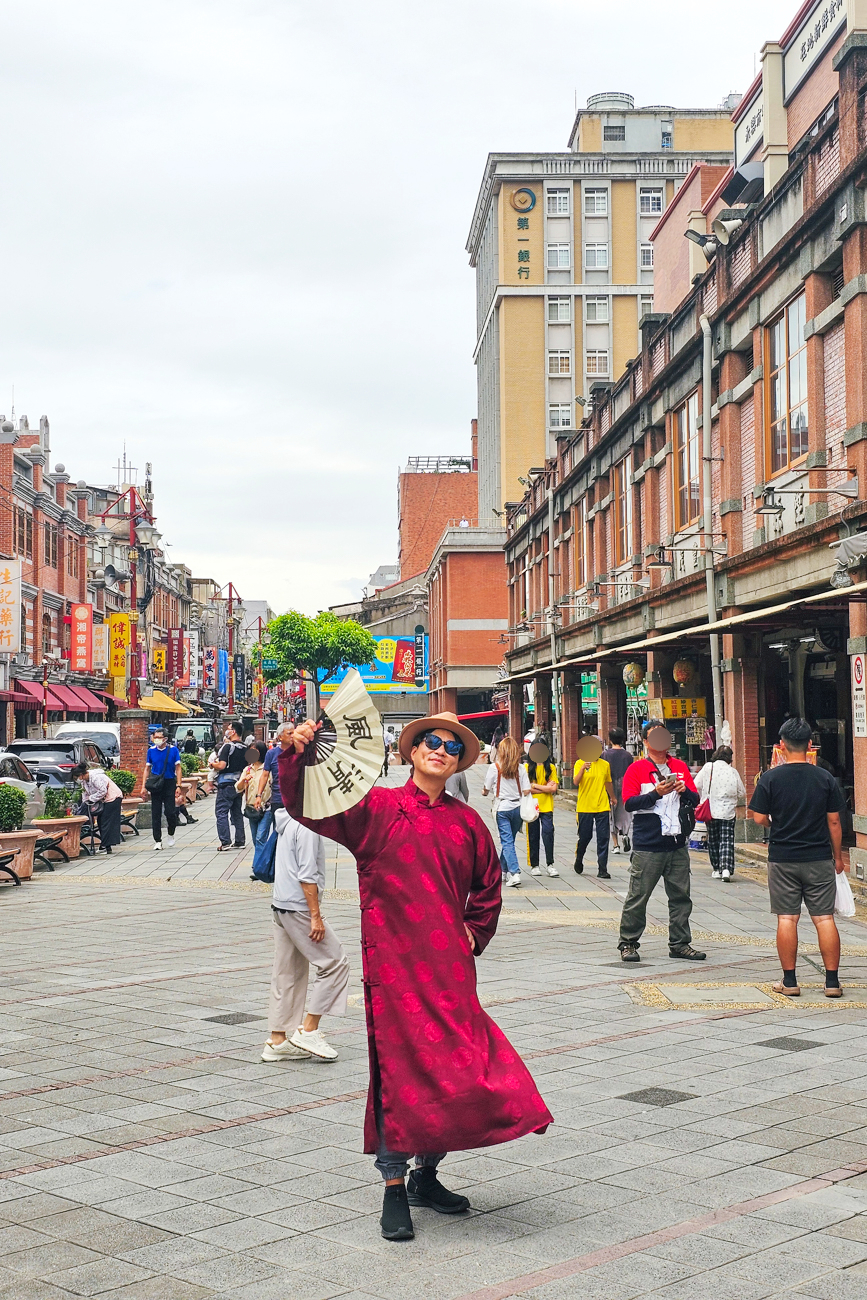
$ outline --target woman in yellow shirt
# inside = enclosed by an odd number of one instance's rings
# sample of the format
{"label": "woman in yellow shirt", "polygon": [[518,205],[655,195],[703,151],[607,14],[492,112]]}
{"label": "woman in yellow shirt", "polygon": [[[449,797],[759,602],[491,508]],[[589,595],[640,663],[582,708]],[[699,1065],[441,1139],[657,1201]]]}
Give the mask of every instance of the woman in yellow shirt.
{"label": "woman in yellow shirt", "polygon": [[540,834],[545,850],[547,873],[549,877],[559,877],[559,872],[554,865],[554,832],[553,819],[554,797],[559,785],[556,767],[550,760],[550,751],[543,742],[532,742],[525,763],[531,791],[535,796],[539,811],[539,819],[526,824],[528,860],[532,875],[542,876],[542,870],[539,864]]}

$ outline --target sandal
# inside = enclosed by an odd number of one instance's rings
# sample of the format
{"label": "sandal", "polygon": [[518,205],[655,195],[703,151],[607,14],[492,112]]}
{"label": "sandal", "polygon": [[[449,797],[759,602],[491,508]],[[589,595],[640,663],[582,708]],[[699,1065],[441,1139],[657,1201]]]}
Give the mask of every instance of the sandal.
{"label": "sandal", "polygon": [[800,996],[801,992],[800,986],[787,986],[781,981],[772,986],[774,992],[790,997],[795,997]]}

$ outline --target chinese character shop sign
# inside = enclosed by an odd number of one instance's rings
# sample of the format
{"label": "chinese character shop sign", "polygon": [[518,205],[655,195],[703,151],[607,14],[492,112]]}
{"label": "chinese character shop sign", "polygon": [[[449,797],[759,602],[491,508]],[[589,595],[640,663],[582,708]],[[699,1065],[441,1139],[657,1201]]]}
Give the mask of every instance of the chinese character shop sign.
{"label": "chinese character shop sign", "polygon": [[518,248],[517,255],[517,279],[529,280],[530,274],[530,248],[523,246],[529,244],[530,219],[528,214],[532,211],[536,203],[536,196],[532,189],[521,187],[513,192],[510,199],[511,206],[519,214],[516,219]]}
{"label": "chinese character shop sign", "polygon": [[125,679],[127,675],[127,652],[130,645],[130,623],[128,614],[122,613],[113,613],[110,618],[109,633],[109,675],[114,678]]}
{"label": "chinese character shop sign", "polygon": [[17,560],[1,560],[0,565],[0,651],[14,653],[20,650],[21,608],[21,562]]}
{"label": "chinese character shop sign", "polygon": [[87,673],[92,671],[93,659],[93,606],[89,604],[74,604],[71,611],[70,667],[72,671]]}
{"label": "chinese character shop sign", "polygon": [[853,728],[853,735],[857,738],[867,737],[867,657],[863,654],[856,654],[851,657],[852,694]]}
{"label": "chinese character shop sign", "polygon": [[210,691],[215,691],[217,686],[218,660],[217,646],[204,646],[202,658],[203,672],[203,689]]}
{"label": "chinese character shop sign", "polygon": [[183,629],[179,628],[167,630],[167,666],[166,670],[170,680],[180,678],[183,674],[183,655],[184,651],[183,640]]}

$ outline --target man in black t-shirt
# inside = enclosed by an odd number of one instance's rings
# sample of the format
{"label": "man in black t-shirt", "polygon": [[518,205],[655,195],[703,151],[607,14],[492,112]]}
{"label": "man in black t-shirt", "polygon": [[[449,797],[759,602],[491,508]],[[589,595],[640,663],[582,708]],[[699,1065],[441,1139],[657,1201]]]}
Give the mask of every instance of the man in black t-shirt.
{"label": "man in black t-shirt", "polygon": [[806,904],[816,930],[825,969],[825,996],[842,997],[838,976],[840,940],[834,917],[837,873],[843,873],[841,813],[846,809],[843,795],[831,773],[806,761],[812,728],[802,718],[789,718],[780,729],[779,736],[787,762],[761,774],[748,809],[755,823],[769,827],[768,876],[771,909],[777,916],[777,946],[784,977],[773,989],[787,996],[800,996],[796,975],[799,923],[802,902]]}
{"label": "man in black t-shirt", "polygon": [[235,790],[235,785],[246,765],[246,747],[242,742],[241,731],[231,722],[227,728],[224,742],[213,765],[218,774],[215,813],[217,829],[220,842],[218,851],[224,851],[233,847],[231,840],[230,819],[234,830],[234,848],[245,848],[245,826],[242,811],[242,794]]}

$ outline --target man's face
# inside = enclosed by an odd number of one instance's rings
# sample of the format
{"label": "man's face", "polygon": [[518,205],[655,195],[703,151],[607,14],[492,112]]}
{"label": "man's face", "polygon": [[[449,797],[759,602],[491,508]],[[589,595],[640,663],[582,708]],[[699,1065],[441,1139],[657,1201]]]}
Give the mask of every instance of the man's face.
{"label": "man's face", "polygon": [[[426,775],[436,778],[446,779],[456,771],[461,755],[448,755],[443,744],[437,750],[430,750],[423,740],[411,750],[411,758],[415,768]],[[438,736],[444,741],[452,741],[458,738],[448,730],[436,728],[431,734]]]}
{"label": "man's face", "polygon": [[281,732],[278,739],[278,742],[281,748],[285,750],[292,746],[292,735],[294,731],[294,725]]}
{"label": "man's face", "polygon": [[672,737],[668,729],[662,726],[652,727],[647,733],[645,740],[648,750],[658,755],[667,755],[672,743]]}

